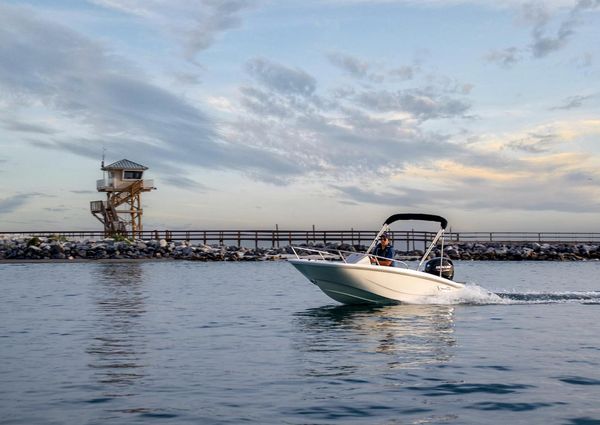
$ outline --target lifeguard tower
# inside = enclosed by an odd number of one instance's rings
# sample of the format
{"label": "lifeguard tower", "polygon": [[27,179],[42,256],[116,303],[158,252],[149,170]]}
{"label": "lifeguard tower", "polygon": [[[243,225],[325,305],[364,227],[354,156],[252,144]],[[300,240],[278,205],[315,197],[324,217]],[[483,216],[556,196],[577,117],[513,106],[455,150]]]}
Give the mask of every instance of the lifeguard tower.
{"label": "lifeguard tower", "polygon": [[91,212],[99,221],[103,223],[106,236],[122,235],[134,238],[141,236],[142,226],[142,220],[141,193],[156,189],[153,184],[153,180],[143,180],[143,173],[149,168],[143,165],[124,159],[105,166],[103,159],[101,168],[104,173],[104,178],[97,181],[97,191],[106,193],[106,201],[91,201],[90,206]]}

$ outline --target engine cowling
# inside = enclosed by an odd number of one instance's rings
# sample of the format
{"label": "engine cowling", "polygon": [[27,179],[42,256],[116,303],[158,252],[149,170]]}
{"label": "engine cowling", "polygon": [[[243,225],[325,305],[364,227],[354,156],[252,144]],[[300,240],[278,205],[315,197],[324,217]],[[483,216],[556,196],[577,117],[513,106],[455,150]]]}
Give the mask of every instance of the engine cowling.
{"label": "engine cowling", "polygon": [[[436,257],[426,262],[424,271],[433,275],[440,276],[447,279],[452,280],[454,276],[454,267],[453,262],[449,259],[445,257],[444,258]],[[441,274],[439,273],[441,268]]]}

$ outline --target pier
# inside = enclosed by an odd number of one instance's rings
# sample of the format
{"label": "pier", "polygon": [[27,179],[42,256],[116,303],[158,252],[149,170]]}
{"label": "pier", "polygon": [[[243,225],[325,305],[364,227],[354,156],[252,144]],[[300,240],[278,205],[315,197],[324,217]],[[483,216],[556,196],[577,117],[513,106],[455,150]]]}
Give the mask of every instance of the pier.
{"label": "pier", "polygon": [[[377,230],[318,230],[314,228],[307,230],[287,230],[281,229],[263,230],[157,230],[136,232],[137,240],[156,240],[202,242],[204,244],[210,244],[263,247],[278,247],[286,245],[342,243],[352,245],[362,245],[369,244],[377,234]],[[563,243],[567,244],[590,243],[600,243],[600,232],[446,232],[446,243],[534,243]],[[101,231],[77,230],[59,230],[55,231],[8,231],[0,232],[0,238],[8,238],[17,236],[38,237],[46,237],[51,236],[68,239],[84,239],[99,240],[105,238],[105,233]],[[435,232],[419,231],[390,231],[391,238],[397,250],[407,250],[422,249],[423,245],[428,243],[435,237]]]}

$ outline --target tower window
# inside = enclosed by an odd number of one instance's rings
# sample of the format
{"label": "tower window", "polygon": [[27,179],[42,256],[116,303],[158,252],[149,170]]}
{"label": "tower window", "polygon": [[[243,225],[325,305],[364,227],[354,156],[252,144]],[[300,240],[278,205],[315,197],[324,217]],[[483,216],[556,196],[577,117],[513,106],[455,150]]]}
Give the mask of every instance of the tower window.
{"label": "tower window", "polygon": [[125,180],[138,180],[142,178],[142,172],[140,171],[124,171],[123,178]]}

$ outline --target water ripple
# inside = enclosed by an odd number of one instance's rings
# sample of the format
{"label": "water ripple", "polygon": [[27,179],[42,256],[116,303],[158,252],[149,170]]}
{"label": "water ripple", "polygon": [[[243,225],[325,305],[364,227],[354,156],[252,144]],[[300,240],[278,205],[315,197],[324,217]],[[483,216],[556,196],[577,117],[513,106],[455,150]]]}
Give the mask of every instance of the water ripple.
{"label": "water ripple", "polygon": [[555,378],[563,382],[575,385],[594,386],[600,386],[600,380],[591,378],[575,376],[565,376]]}
{"label": "water ripple", "polygon": [[544,407],[549,407],[559,405],[563,405],[567,403],[561,402],[549,403],[545,402],[529,403],[519,403],[497,402],[479,402],[465,407],[469,409],[474,409],[488,411],[492,411],[503,410],[508,411],[519,412],[523,412],[535,410]]}
{"label": "water ripple", "polygon": [[576,418],[569,418],[568,421],[566,425],[600,425],[600,418],[596,419],[597,418],[585,417],[578,417]]}
{"label": "water ripple", "polygon": [[483,290],[442,305],[350,307],[329,304],[320,291],[284,263],[213,264],[158,262],[152,263],[29,264],[19,267],[0,265],[0,423],[28,424],[102,425],[162,423],[240,424],[392,424],[559,423],[575,425],[599,424],[597,404],[600,394],[598,364],[600,309],[590,305],[600,299],[596,284],[600,264],[554,264],[462,263],[472,280],[497,289],[498,295]]}
{"label": "water ripple", "polygon": [[495,383],[487,384],[465,383],[454,384],[450,383],[434,386],[414,386],[408,387],[405,389],[423,392],[428,396],[443,396],[457,394],[485,393],[494,394],[507,394],[519,392],[521,390],[534,387],[533,385],[519,384],[511,384]]}

